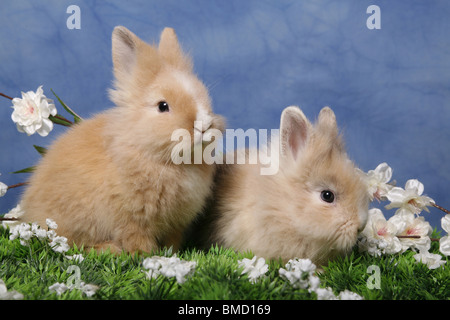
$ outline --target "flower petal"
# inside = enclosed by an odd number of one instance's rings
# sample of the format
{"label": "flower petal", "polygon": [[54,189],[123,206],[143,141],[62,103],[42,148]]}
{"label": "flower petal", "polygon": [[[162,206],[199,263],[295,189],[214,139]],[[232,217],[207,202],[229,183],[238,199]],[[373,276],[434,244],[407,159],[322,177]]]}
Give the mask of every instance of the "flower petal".
{"label": "flower petal", "polygon": [[441,238],[439,242],[440,242],[440,247],[439,249],[441,253],[447,256],[450,256],[450,236],[445,236]]}
{"label": "flower petal", "polygon": [[405,190],[409,190],[413,191],[416,194],[420,196],[423,192],[424,190],[424,186],[419,180],[415,179],[411,179],[407,181],[405,185]]}
{"label": "flower petal", "polygon": [[450,233],[450,214],[446,214],[441,220],[441,225],[443,229],[444,230],[448,233]]}
{"label": "flower petal", "polygon": [[390,181],[392,177],[392,172],[393,172],[392,168],[387,165],[387,163],[383,162],[385,163],[382,163],[376,167],[375,172],[379,174],[381,182],[382,182],[386,183]]}
{"label": "flower petal", "polygon": [[393,203],[402,203],[405,199],[407,195],[405,190],[399,187],[393,187],[386,195],[387,199]]}

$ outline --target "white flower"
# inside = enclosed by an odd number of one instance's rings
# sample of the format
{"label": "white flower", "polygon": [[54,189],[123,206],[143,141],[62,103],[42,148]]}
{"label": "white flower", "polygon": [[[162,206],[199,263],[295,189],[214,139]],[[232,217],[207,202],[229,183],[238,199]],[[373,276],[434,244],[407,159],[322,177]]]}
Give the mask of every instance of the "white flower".
{"label": "white flower", "polygon": [[371,202],[374,198],[380,200],[385,200],[386,195],[388,191],[392,189],[393,186],[388,184],[392,177],[392,172],[393,172],[392,168],[387,165],[387,163],[382,163],[376,167],[375,170],[369,170],[366,175],[366,181],[369,195]]}
{"label": "white flower", "polygon": [[386,209],[399,208],[395,214],[406,214],[411,213],[418,214],[424,209],[428,212],[427,206],[434,204],[434,200],[427,196],[422,196],[423,190],[424,192],[424,187],[422,183],[416,179],[409,179],[405,185],[405,190],[399,187],[395,187],[390,190],[386,196],[391,203],[385,207]]}
{"label": "white flower", "polygon": [[239,266],[244,268],[241,274],[248,274],[249,279],[251,283],[256,283],[257,280],[265,275],[265,274],[269,269],[268,265],[266,263],[264,258],[259,258],[255,256],[251,259],[249,259],[245,258],[241,260],[238,260],[238,262]]}
{"label": "white flower", "polygon": [[10,291],[8,291],[6,285],[3,280],[0,279],[0,300],[22,300],[24,295],[14,290]]}
{"label": "white flower", "polygon": [[[24,222],[10,227],[10,240],[13,240],[19,238],[22,245],[28,245],[28,241],[33,237],[37,237],[41,240],[47,239],[50,240],[49,246],[56,252],[60,253],[64,253],[68,251],[70,247],[67,242],[69,240],[65,237],[57,235],[54,229],[58,227],[52,219],[46,219],[47,225],[52,229],[48,230],[43,229],[36,223],[29,224]],[[74,259],[82,259],[77,256],[75,254]]]}
{"label": "white flower", "polygon": [[372,255],[391,254],[401,251],[402,246],[398,238],[396,237],[397,229],[396,225],[386,220],[381,210],[377,208],[369,209],[368,220],[364,229],[360,235],[361,238],[359,244],[360,250],[365,251]]}
{"label": "white flower", "polygon": [[57,235],[55,230],[49,230],[48,229],[47,234],[48,239],[52,240],[56,238],[57,236]]}
{"label": "white flower", "polygon": [[32,135],[36,132],[42,136],[47,136],[53,128],[53,122],[49,119],[49,115],[54,116],[58,113],[52,100],[47,98],[43,93],[42,86],[39,86],[36,92],[31,91],[25,92],[27,93],[22,92],[22,98],[14,98],[12,101],[14,110],[11,116],[12,120],[16,125],[19,132],[23,132],[28,135]]}
{"label": "white flower", "polygon": [[[414,248],[420,251],[428,251],[431,245],[431,241],[430,236],[432,232],[432,229],[429,223],[423,217],[419,217],[415,218],[414,214],[403,214],[401,215],[395,215],[388,220],[388,221],[396,226],[397,231],[395,235],[398,237],[402,246],[402,250],[404,251],[410,248]],[[409,238],[406,236],[417,236],[420,238]]]}
{"label": "white flower", "polygon": [[49,218],[47,218],[46,221],[46,223],[49,229],[54,229],[54,230],[58,228],[58,226],[54,220]]}
{"label": "white flower", "polygon": [[446,261],[442,261],[442,256],[438,254],[433,254],[427,251],[422,251],[413,256],[416,260],[417,262],[421,262],[427,265],[429,269],[434,269],[438,268],[444,264],[446,263]]}
{"label": "white flower", "polygon": [[65,237],[61,236],[57,236],[53,238],[50,244],[50,247],[56,252],[63,253],[67,252],[70,248],[68,244],[67,243],[68,239]]}
{"label": "white flower", "polygon": [[353,292],[346,289],[346,290],[343,291],[339,293],[338,298],[341,300],[363,300],[363,297]]}
{"label": "white flower", "polygon": [[42,240],[47,238],[47,231],[44,229],[40,228],[39,224],[33,223],[32,222],[31,229],[34,235],[38,238]]}
{"label": "white flower", "polygon": [[312,277],[317,267],[308,259],[299,259],[297,258],[289,260],[285,267],[286,269],[280,267],[279,272],[280,276],[288,280],[294,288],[298,288],[305,289],[310,287],[317,288],[318,286],[316,279],[314,279],[310,283],[310,277]]}
{"label": "white flower", "polygon": [[0,197],[3,197],[6,193],[8,189],[8,186],[2,182],[0,182]]}
{"label": "white flower", "polygon": [[450,214],[446,214],[441,220],[441,226],[445,232],[450,233]]}
{"label": "white flower", "polygon": [[67,259],[79,262],[81,262],[85,259],[84,258],[82,254],[75,254],[71,256],[67,255],[65,255],[65,259],[66,257]]}
{"label": "white flower", "polygon": [[83,282],[81,282],[80,289],[86,296],[90,297],[94,295],[99,288],[97,285],[91,284],[86,284]]}
{"label": "white flower", "polygon": [[51,291],[54,291],[58,294],[56,295],[60,295],[66,291],[69,290],[69,287],[63,283],[59,283],[57,282],[49,287],[50,292]]}
{"label": "white flower", "polygon": [[339,299],[344,300],[362,300],[361,296],[346,289],[337,296],[335,295],[330,287],[322,288],[319,287],[320,283],[319,277],[314,274],[316,267],[309,259],[300,259],[296,258],[288,261],[289,262],[285,265],[286,269],[280,268],[279,271],[280,276],[288,280],[294,288],[307,289],[310,293],[314,292],[317,296],[317,300],[335,300]]}
{"label": "white flower", "polygon": [[144,259],[143,264],[143,268],[150,270],[146,273],[148,278],[156,278],[160,275],[170,278],[171,277],[176,277],[176,279],[179,284],[183,284],[186,280],[186,277],[192,275],[195,269],[196,265],[196,261],[183,261],[174,255],[171,257],[160,257],[156,256],[149,258]]}
{"label": "white flower", "polygon": [[450,256],[450,236],[447,235],[447,236],[442,237],[439,241],[440,244],[439,249],[441,253],[447,256]]}
{"label": "white flower", "polygon": [[315,292],[317,295],[317,300],[337,300],[337,298],[330,287],[326,287],[328,288],[318,288]]}
{"label": "white flower", "polygon": [[327,288],[318,288],[318,289],[313,292],[315,292],[317,296],[317,300],[363,300],[363,297],[347,289],[341,292],[340,292],[338,296],[335,295],[333,291],[330,287],[325,287]]}
{"label": "white flower", "polygon": [[[15,208],[11,209],[8,213],[3,216],[6,218],[20,218],[24,213],[24,211],[22,209],[20,204],[18,204]],[[3,228],[7,228],[8,226],[11,228],[21,223],[20,222],[20,221],[15,220],[17,221],[2,221],[2,224]]]}
{"label": "white flower", "polygon": [[79,286],[73,285],[67,286],[66,284],[62,283],[56,283],[49,287],[49,290],[57,293],[57,295],[60,295],[69,290],[71,291],[75,289],[78,289],[82,291],[86,296],[90,297],[95,294],[99,287],[95,285],[91,284],[85,284],[84,282],[80,282]]}
{"label": "white flower", "polygon": [[20,243],[25,246],[28,245],[28,241],[30,240],[33,235],[33,233],[31,229],[31,225],[23,222],[18,225],[14,226],[10,229],[10,240],[20,239]]}
{"label": "white flower", "polygon": [[309,275],[309,284],[308,289],[310,292],[314,292],[318,289],[320,288],[320,278],[318,276],[314,275]]}
{"label": "white flower", "polygon": [[447,256],[450,256],[450,236],[448,235],[450,232],[450,214],[446,214],[441,220],[441,225],[443,229],[447,232],[447,236],[442,237],[440,240],[440,249],[439,247],[440,252]]}

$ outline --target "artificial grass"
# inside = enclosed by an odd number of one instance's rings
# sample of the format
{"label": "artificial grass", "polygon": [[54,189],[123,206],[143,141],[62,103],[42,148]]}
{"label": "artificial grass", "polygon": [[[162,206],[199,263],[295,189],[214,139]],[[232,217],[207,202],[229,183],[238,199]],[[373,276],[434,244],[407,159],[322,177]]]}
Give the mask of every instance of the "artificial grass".
{"label": "artificial grass", "polygon": [[[309,300],[317,297],[305,289],[294,289],[288,281],[280,277],[278,270],[285,265],[279,261],[270,261],[267,276],[253,284],[249,280],[247,275],[242,275],[237,260],[253,257],[251,253],[241,253],[228,249],[212,247],[207,252],[188,247],[177,253],[178,258],[197,262],[195,272],[184,284],[180,284],[173,278],[160,277],[156,279],[147,279],[142,263],[143,259],[155,255],[171,255],[171,250],[162,250],[156,253],[143,255],[133,254],[114,255],[108,252],[99,253],[74,247],[65,254],[70,255],[81,253],[85,259],[80,262],[67,259],[64,255],[53,251],[45,241],[32,238],[28,246],[21,245],[19,240],[9,240],[9,230],[0,228],[0,276],[9,290],[15,290],[23,294],[25,300],[139,300],[143,299],[172,300]],[[337,294],[346,289],[361,295],[365,300],[418,299],[450,299],[450,269],[447,256],[447,263],[439,268],[431,270],[424,264],[415,262],[412,250],[401,254],[373,257],[365,253],[358,253],[356,248],[351,255],[330,262],[319,275],[322,287],[331,287]],[[57,282],[66,283],[72,275],[68,270],[71,265],[79,266],[81,280],[87,284],[96,284],[99,288],[94,296],[88,297],[79,290],[66,291],[60,295],[49,290],[50,286]],[[372,265],[378,266],[380,270],[380,289],[370,289],[366,283],[371,275],[367,268]],[[438,243],[434,242],[430,251],[438,254]]]}

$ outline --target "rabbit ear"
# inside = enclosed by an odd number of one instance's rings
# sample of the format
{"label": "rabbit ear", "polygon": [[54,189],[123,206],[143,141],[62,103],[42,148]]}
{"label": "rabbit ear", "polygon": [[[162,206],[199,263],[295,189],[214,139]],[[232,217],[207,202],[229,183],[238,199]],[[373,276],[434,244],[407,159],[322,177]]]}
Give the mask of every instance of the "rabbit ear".
{"label": "rabbit ear", "polygon": [[323,130],[328,132],[335,138],[338,134],[338,129],[335,115],[331,108],[327,107],[325,107],[320,111],[318,119],[318,126]]}
{"label": "rabbit ear", "polygon": [[309,133],[311,125],[307,118],[299,108],[294,106],[291,106],[284,109],[281,116],[280,127],[280,132],[281,152],[283,156],[292,156],[295,161],[298,156],[299,152],[305,145],[308,138]]}
{"label": "rabbit ear", "polygon": [[138,44],[141,40],[133,33],[126,28],[122,26],[118,26],[114,28],[112,36],[112,54],[113,60],[114,70],[116,77],[120,74],[128,74],[132,72],[133,68],[136,63],[137,59],[137,48]]}
{"label": "rabbit ear", "polygon": [[160,41],[158,49],[161,56],[170,64],[179,68],[185,68],[192,69],[192,63],[188,57],[184,54],[180,46],[176,35],[174,29],[166,27],[161,34]]}

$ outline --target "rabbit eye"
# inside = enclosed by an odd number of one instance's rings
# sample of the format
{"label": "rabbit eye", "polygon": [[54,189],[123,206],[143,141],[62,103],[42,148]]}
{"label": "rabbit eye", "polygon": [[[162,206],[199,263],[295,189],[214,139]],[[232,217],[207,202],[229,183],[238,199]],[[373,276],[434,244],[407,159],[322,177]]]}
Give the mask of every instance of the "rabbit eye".
{"label": "rabbit eye", "polygon": [[321,193],[321,199],[326,202],[329,203],[333,203],[335,199],[335,196],[333,192],[329,190],[323,190]]}
{"label": "rabbit eye", "polygon": [[169,110],[169,106],[167,102],[165,101],[160,101],[158,104],[158,108],[159,112],[168,112]]}

